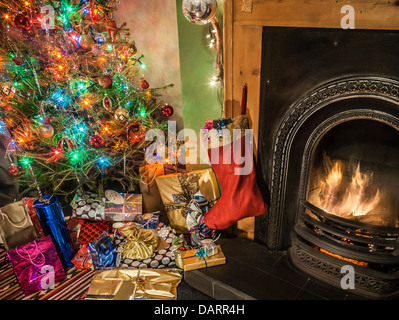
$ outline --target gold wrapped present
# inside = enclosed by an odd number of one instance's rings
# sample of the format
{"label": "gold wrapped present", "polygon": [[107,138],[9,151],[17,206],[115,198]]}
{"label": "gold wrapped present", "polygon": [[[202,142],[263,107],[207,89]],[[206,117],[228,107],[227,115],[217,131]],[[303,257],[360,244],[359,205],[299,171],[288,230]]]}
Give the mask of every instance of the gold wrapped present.
{"label": "gold wrapped present", "polygon": [[121,248],[122,254],[122,259],[145,259],[150,258],[153,254],[158,245],[158,237],[156,231],[152,229],[142,229],[135,226],[129,226],[120,230],[121,234],[126,237],[126,241],[127,240]]}
{"label": "gold wrapped present", "polygon": [[174,269],[112,269],[108,270],[98,270],[94,272],[85,300],[176,300],[177,296],[177,287],[182,279],[182,273]]}
{"label": "gold wrapped present", "polygon": [[187,207],[189,203],[194,197],[198,193],[206,199],[208,203],[208,207],[212,207],[220,196],[219,186],[215,175],[212,169],[206,169],[202,170],[197,170],[186,173],[178,173],[161,176],[156,178],[156,182],[171,226],[178,233],[188,233],[186,218],[187,218]]}
{"label": "gold wrapped present", "polygon": [[218,247],[218,253],[211,256],[208,256],[206,252],[203,248],[191,250],[181,251],[175,250],[176,255],[175,260],[177,265],[185,271],[193,270],[203,268],[225,264],[226,260],[224,253],[222,251],[220,246],[216,246]]}

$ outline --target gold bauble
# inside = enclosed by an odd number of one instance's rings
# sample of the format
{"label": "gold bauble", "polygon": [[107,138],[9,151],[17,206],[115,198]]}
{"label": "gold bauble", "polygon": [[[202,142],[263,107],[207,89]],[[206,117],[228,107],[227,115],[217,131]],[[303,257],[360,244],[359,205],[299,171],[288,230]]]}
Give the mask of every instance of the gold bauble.
{"label": "gold bauble", "polygon": [[119,121],[124,122],[128,120],[129,114],[128,110],[127,110],[123,108],[119,108],[115,111],[114,115],[115,119]]}

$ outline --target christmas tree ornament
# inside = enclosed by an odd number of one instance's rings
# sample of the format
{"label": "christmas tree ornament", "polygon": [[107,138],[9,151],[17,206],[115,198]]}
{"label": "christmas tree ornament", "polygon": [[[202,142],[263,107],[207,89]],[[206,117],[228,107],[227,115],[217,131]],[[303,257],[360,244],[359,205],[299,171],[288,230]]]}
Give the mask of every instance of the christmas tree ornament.
{"label": "christmas tree ornament", "polygon": [[39,127],[39,133],[42,138],[51,138],[53,136],[54,132],[54,128],[49,124],[45,124]]}
{"label": "christmas tree ornament", "polygon": [[115,119],[121,122],[124,122],[128,120],[129,114],[128,110],[123,108],[119,108],[115,111],[114,115]]}
{"label": "christmas tree ornament", "polygon": [[149,88],[149,83],[145,80],[141,80],[140,83],[141,88],[145,90]]}
{"label": "christmas tree ornament", "polygon": [[105,76],[100,77],[98,81],[101,86],[105,88],[111,88],[113,83],[111,76],[107,75],[103,75]]}
{"label": "christmas tree ornament", "polygon": [[7,82],[1,84],[1,92],[2,96],[9,98],[11,98],[15,95],[17,91],[16,87],[14,87],[11,83]]}
{"label": "christmas tree ornament", "polygon": [[106,28],[109,35],[112,41],[115,41],[115,36],[117,28],[116,23],[114,20],[109,20],[106,25]]}
{"label": "christmas tree ornament", "polygon": [[14,23],[18,30],[23,31],[28,31],[32,28],[32,24],[29,17],[25,15],[21,14],[18,14],[15,16]]}
{"label": "christmas tree ornament", "polygon": [[18,166],[12,163],[11,163],[10,167],[9,167],[7,172],[9,176],[13,178],[17,178],[21,176],[22,174],[22,172]]}
{"label": "christmas tree ornament", "polygon": [[168,118],[173,115],[174,111],[173,107],[167,104],[163,106],[162,105],[161,111],[162,115]]}
{"label": "christmas tree ornament", "polygon": [[100,148],[104,146],[104,139],[100,136],[97,134],[96,134],[91,137],[89,142],[92,147],[96,148]]}
{"label": "christmas tree ornament", "polygon": [[93,45],[95,44],[95,43],[91,36],[85,33],[80,37],[80,45],[83,49],[87,50],[91,50]]}
{"label": "christmas tree ornament", "polygon": [[23,57],[14,57],[12,60],[16,65],[20,66],[25,62],[25,58]]}
{"label": "christmas tree ornament", "polygon": [[218,4],[217,0],[200,0],[202,1],[194,0],[183,0],[182,5],[182,10],[184,15],[188,21],[195,24],[202,25],[209,23],[215,18],[218,8]]}
{"label": "christmas tree ornament", "polygon": [[104,108],[108,111],[110,111],[112,107],[112,100],[106,95],[103,99],[103,104]]}
{"label": "christmas tree ornament", "polygon": [[58,145],[58,149],[63,150],[61,151],[67,152],[73,149],[74,149],[75,146],[72,140],[68,138],[61,138],[58,142],[57,147]]}
{"label": "christmas tree ornament", "polygon": [[125,56],[130,57],[132,57],[137,53],[137,49],[135,45],[135,42],[134,42],[132,43],[128,46],[128,47],[125,52]]}

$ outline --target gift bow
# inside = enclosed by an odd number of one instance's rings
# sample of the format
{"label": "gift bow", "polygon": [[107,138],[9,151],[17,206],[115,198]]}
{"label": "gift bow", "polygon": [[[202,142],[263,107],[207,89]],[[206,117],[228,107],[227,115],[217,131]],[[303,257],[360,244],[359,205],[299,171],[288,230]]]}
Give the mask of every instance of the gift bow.
{"label": "gift bow", "polygon": [[203,259],[205,263],[205,267],[207,268],[207,262],[205,257],[209,254],[208,253],[204,248],[200,248],[195,251],[195,255],[186,257],[181,258],[183,259],[186,259],[196,257],[198,257],[198,259]]}
{"label": "gift bow", "polygon": [[141,229],[135,226],[131,226],[133,227],[128,227],[121,230],[121,233],[126,237],[127,241],[124,245],[122,250],[122,254],[124,259],[136,259],[141,260],[146,259],[151,257],[158,244],[158,239],[157,235],[154,230],[150,229]]}

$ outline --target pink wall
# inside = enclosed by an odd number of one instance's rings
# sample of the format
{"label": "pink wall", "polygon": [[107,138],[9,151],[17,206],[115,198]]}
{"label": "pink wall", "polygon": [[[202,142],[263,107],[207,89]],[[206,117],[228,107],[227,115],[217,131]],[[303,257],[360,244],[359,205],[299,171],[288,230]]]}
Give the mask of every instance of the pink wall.
{"label": "pink wall", "polygon": [[172,0],[120,0],[120,3],[116,6],[117,10],[114,14],[114,18],[118,26],[125,22],[130,31],[130,39],[135,41],[138,51],[138,55],[144,54],[144,62],[148,68],[142,72],[152,88],[173,83],[174,87],[168,88],[160,98],[174,107],[175,114],[169,119],[177,121],[178,128],[183,128],[182,111],[182,100],[180,70],[178,31],[176,12],[176,1]]}

